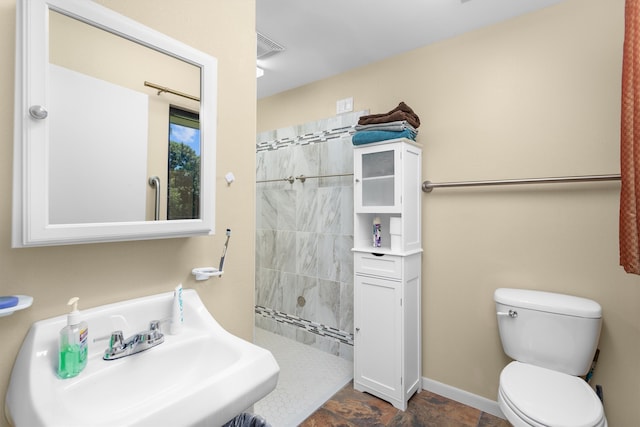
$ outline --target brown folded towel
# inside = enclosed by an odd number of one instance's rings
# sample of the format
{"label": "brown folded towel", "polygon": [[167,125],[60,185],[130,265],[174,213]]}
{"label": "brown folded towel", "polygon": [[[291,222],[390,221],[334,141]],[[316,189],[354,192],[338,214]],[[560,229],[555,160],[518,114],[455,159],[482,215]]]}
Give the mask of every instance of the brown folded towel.
{"label": "brown folded towel", "polygon": [[369,115],[360,117],[358,123],[359,125],[363,125],[385,123],[400,120],[405,120],[416,129],[420,126],[420,120],[417,114],[407,105],[403,102],[400,102],[397,107],[387,113]]}

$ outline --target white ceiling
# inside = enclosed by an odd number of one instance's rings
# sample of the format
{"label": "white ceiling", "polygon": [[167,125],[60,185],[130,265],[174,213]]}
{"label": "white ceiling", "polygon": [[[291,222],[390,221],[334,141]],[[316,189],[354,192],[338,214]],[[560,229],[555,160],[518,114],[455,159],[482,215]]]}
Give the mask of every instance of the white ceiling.
{"label": "white ceiling", "polygon": [[258,61],[258,66],[265,70],[264,76],[259,78],[257,84],[257,95],[260,99],[350,70],[361,66],[444,39],[558,3],[565,0],[256,0],[256,30],[269,38],[285,47],[284,51]]}

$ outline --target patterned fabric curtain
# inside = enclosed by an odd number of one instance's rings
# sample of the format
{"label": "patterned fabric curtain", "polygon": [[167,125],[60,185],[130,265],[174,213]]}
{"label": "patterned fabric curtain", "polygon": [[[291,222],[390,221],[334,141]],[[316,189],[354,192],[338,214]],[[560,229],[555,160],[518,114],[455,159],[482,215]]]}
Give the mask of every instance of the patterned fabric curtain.
{"label": "patterned fabric curtain", "polygon": [[640,274],[640,214],[638,210],[640,199],[640,0],[626,0],[625,9],[625,33],[623,55],[621,121],[621,178],[619,244],[620,248],[620,263],[628,273]]}

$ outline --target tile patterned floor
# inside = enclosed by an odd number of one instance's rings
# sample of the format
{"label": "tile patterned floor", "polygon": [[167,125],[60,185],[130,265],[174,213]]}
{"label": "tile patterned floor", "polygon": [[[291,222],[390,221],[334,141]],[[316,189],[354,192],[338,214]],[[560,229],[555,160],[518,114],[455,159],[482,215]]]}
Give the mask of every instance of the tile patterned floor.
{"label": "tile patterned floor", "polygon": [[298,425],[338,391],[353,378],[353,363],[312,347],[256,327],[255,332],[255,343],[260,346],[271,351],[280,367],[280,373],[277,387],[274,391],[254,405],[254,412],[267,420],[272,427],[293,427]]}
{"label": "tile patterned floor", "polygon": [[511,427],[508,422],[492,415],[424,390],[412,397],[405,412],[398,410],[390,404],[371,395],[354,390],[352,384],[348,384],[301,424],[301,427],[321,427],[384,426],[405,427],[412,426],[453,427]]}

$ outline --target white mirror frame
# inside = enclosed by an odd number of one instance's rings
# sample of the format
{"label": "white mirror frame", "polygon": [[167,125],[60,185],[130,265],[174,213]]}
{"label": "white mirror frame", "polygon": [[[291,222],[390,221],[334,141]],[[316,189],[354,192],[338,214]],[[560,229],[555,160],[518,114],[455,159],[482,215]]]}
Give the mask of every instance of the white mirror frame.
{"label": "white mirror frame", "polygon": [[[14,135],[13,208],[12,247],[23,247],[182,237],[213,234],[215,230],[215,189],[217,94],[217,59],[89,0],[17,0]],[[49,128],[47,119],[33,119],[29,113],[29,107],[39,105],[47,109],[49,99],[48,24],[48,12],[51,9],[192,64],[201,68],[201,198],[200,219],[187,220],[69,224],[49,224],[48,164]]]}

